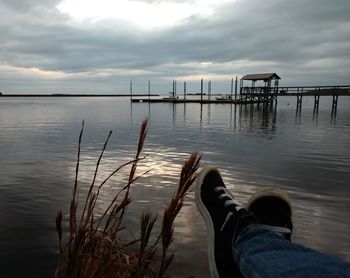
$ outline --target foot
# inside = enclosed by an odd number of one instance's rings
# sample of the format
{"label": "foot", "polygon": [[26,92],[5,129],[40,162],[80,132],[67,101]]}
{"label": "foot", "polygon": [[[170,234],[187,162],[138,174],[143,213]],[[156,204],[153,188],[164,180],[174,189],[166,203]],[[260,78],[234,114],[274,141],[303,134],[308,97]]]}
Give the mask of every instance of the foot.
{"label": "foot", "polygon": [[218,170],[213,167],[205,167],[200,173],[197,179],[196,190],[196,204],[206,223],[208,234],[208,255],[211,277],[241,277],[240,271],[234,262],[232,248],[234,242],[241,231],[248,225],[257,223],[257,219],[233,197],[227,189]]}
{"label": "foot", "polygon": [[266,187],[261,189],[252,195],[248,202],[247,207],[259,220],[260,224],[264,225],[268,229],[274,231],[280,234],[287,239],[291,241],[291,236],[293,227],[292,218],[292,209],[290,200],[286,192],[276,187]]}

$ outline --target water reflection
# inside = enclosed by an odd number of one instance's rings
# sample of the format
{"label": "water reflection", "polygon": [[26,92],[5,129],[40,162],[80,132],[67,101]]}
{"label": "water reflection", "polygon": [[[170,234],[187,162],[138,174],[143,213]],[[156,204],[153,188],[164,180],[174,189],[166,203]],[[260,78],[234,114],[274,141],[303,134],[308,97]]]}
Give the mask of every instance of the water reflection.
{"label": "water reflection", "polygon": [[[232,130],[233,128],[234,132],[237,128],[237,105],[235,105],[231,104],[230,107],[230,130]],[[232,124],[233,122],[233,126]]]}
{"label": "water reflection", "polygon": [[239,116],[238,127],[236,126],[239,130],[246,129],[249,133],[254,134],[263,134],[272,136],[276,133],[277,123],[277,110],[275,105],[263,105],[262,107],[258,105],[248,105],[242,106],[242,104],[239,108]]}
{"label": "water reflection", "polygon": [[332,125],[336,125],[337,110],[337,109],[333,107],[331,113],[331,123]]}
{"label": "water reflection", "polygon": [[207,125],[211,124],[210,123],[211,109],[211,104],[208,104],[207,107],[208,112],[207,119]]}
{"label": "water reflection", "polygon": [[185,125],[186,123],[186,112],[187,108],[186,107],[186,103],[184,103],[183,106],[183,121]]}
{"label": "water reflection", "polygon": [[203,105],[204,104],[200,103],[200,131],[202,131],[202,127],[203,117]]}
{"label": "water reflection", "polygon": [[[202,104],[198,104],[199,108],[199,117],[200,131],[204,127],[216,126],[217,127],[227,122],[229,130],[235,132],[243,129],[247,129],[253,134],[260,131],[266,134],[273,134],[276,132],[277,122],[277,112],[276,105],[261,106],[251,105],[228,105]],[[220,118],[221,122],[217,122],[218,113],[220,110]],[[173,119],[176,119],[176,110],[173,110]],[[216,113],[213,120],[212,118],[212,109]],[[186,118],[186,110],[182,112]],[[185,105],[184,109],[186,109]]]}
{"label": "water reflection", "polygon": [[177,106],[174,102],[172,105],[172,115],[173,113],[172,118],[173,127],[177,126],[176,125],[176,112]]}
{"label": "water reflection", "polygon": [[319,107],[318,106],[314,106],[313,113],[313,121],[315,126],[317,127],[318,123],[318,122]]}

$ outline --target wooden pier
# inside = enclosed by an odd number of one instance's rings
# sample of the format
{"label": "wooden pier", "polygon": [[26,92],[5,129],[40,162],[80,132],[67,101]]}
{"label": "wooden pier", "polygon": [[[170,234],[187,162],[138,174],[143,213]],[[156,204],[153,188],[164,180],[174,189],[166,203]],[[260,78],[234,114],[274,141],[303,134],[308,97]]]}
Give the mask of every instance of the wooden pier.
{"label": "wooden pier", "polygon": [[[332,96],[332,110],[336,109],[338,104],[339,95],[344,96],[350,96],[350,85],[315,86],[302,86],[280,87],[279,84],[280,77],[275,73],[261,73],[259,74],[251,74],[243,76],[240,81],[240,88],[238,94],[238,81],[237,76],[234,85],[234,79],[231,80],[231,92],[214,98],[211,92],[212,85],[210,79],[208,82],[208,92],[204,93],[203,78],[200,82],[200,94],[196,94],[197,98],[188,98],[188,93],[186,89],[186,82],[184,82],[184,92],[182,98],[177,95],[177,84],[175,80],[173,80],[173,89],[170,93],[171,97],[159,98],[150,98],[150,94],[148,98],[135,98],[132,94],[132,83],[130,90],[130,97],[132,102],[137,102],[158,103],[162,102],[169,103],[177,103],[226,104],[244,105],[251,104],[268,104],[277,103],[279,97],[288,96],[296,96],[297,109],[301,109],[303,98],[305,96],[314,96],[314,107],[318,109],[321,96]],[[251,86],[244,86],[244,81],[251,81]],[[256,82],[263,82],[263,86],[256,86]],[[150,84],[149,86],[149,95],[150,93]]]}
{"label": "wooden pier", "polygon": [[277,102],[279,97],[290,96],[295,96],[297,106],[301,107],[304,96],[314,96],[314,106],[318,109],[321,96],[332,96],[332,109],[336,109],[338,104],[339,96],[350,96],[350,85],[338,85],[336,86],[320,86],[276,87],[241,87],[240,94],[236,94],[231,97],[231,94],[226,94],[228,97],[217,98],[204,94],[198,95],[198,98],[192,99],[187,97],[179,98],[181,97],[155,98],[139,98],[131,97],[131,102],[166,103],[195,103],[210,104],[214,103],[221,104],[236,104],[240,105],[249,104],[265,104]]}

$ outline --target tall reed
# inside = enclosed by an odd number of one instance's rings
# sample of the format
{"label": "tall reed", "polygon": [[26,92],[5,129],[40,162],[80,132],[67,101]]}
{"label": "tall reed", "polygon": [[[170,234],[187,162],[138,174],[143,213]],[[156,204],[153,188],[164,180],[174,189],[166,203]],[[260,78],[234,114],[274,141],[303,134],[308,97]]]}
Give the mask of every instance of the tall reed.
{"label": "tall reed", "polygon": [[[54,276],[58,278],[63,277],[165,277],[169,266],[175,255],[168,250],[173,241],[174,221],[183,206],[184,199],[195,179],[199,165],[200,157],[195,153],[191,155],[182,168],[177,189],[170,200],[165,206],[161,221],[161,229],[158,233],[154,233],[154,225],[159,217],[156,213],[145,212],[141,215],[139,236],[135,238],[122,231],[130,231],[130,227],[126,227],[123,220],[127,214],[129,205],[132,201],[131,192],[132,184],[149,171],[140,175],[136,175],[138,164],[146,157],[141,155],[143,149],[148,127],[148,120],[142,122],[138,144],[134,159],[119,166],[106,177],[100,184],[96,185],[99,167],[112,132],[109,133],[96,164],[94,175],[84,203],[80,205],[78,201],[78,191],[81,142],[84,129],[84,121],[80,132],[75,177],[72,193],[69,216],[69,228],[68,235],[64,235],[62,227],[62,211],[58,212],[56,218],[56,227],[59,243],[59,249],[57,266]],[[104,209],[103,213],[98,215],[96,211],[96,204],[99,199],[100,192],[105,184],[117,173],[126,166],[130,167],[128,178],[124,187],[117,193],[109,204]],[[64,247],[62,241],[66,237],[66,242]]]}

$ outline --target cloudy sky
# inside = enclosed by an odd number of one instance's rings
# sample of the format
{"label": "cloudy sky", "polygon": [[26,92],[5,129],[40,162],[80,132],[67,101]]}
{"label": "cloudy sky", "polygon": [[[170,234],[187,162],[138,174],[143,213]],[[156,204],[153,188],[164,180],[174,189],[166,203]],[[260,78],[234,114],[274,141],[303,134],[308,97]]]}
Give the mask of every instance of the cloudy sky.
{"label": "cloudy sky", "polygon": [[180,83],[187,81],[189,90],[198,90],[200,78],[212,81],[212,91],[229,90],[231,78],[249,73],[276,72],[282,77],[281,85],[319,85],[350,84],[350,0],[344,0],[211,0],[22,0],[0,0],[0,91],[4,93],[128,93],[129,81],[133,80],[135,93],[147,92],[147,83],[150,79],[153,92],[165,93],[171,90],[171,83],[174,78]]}

